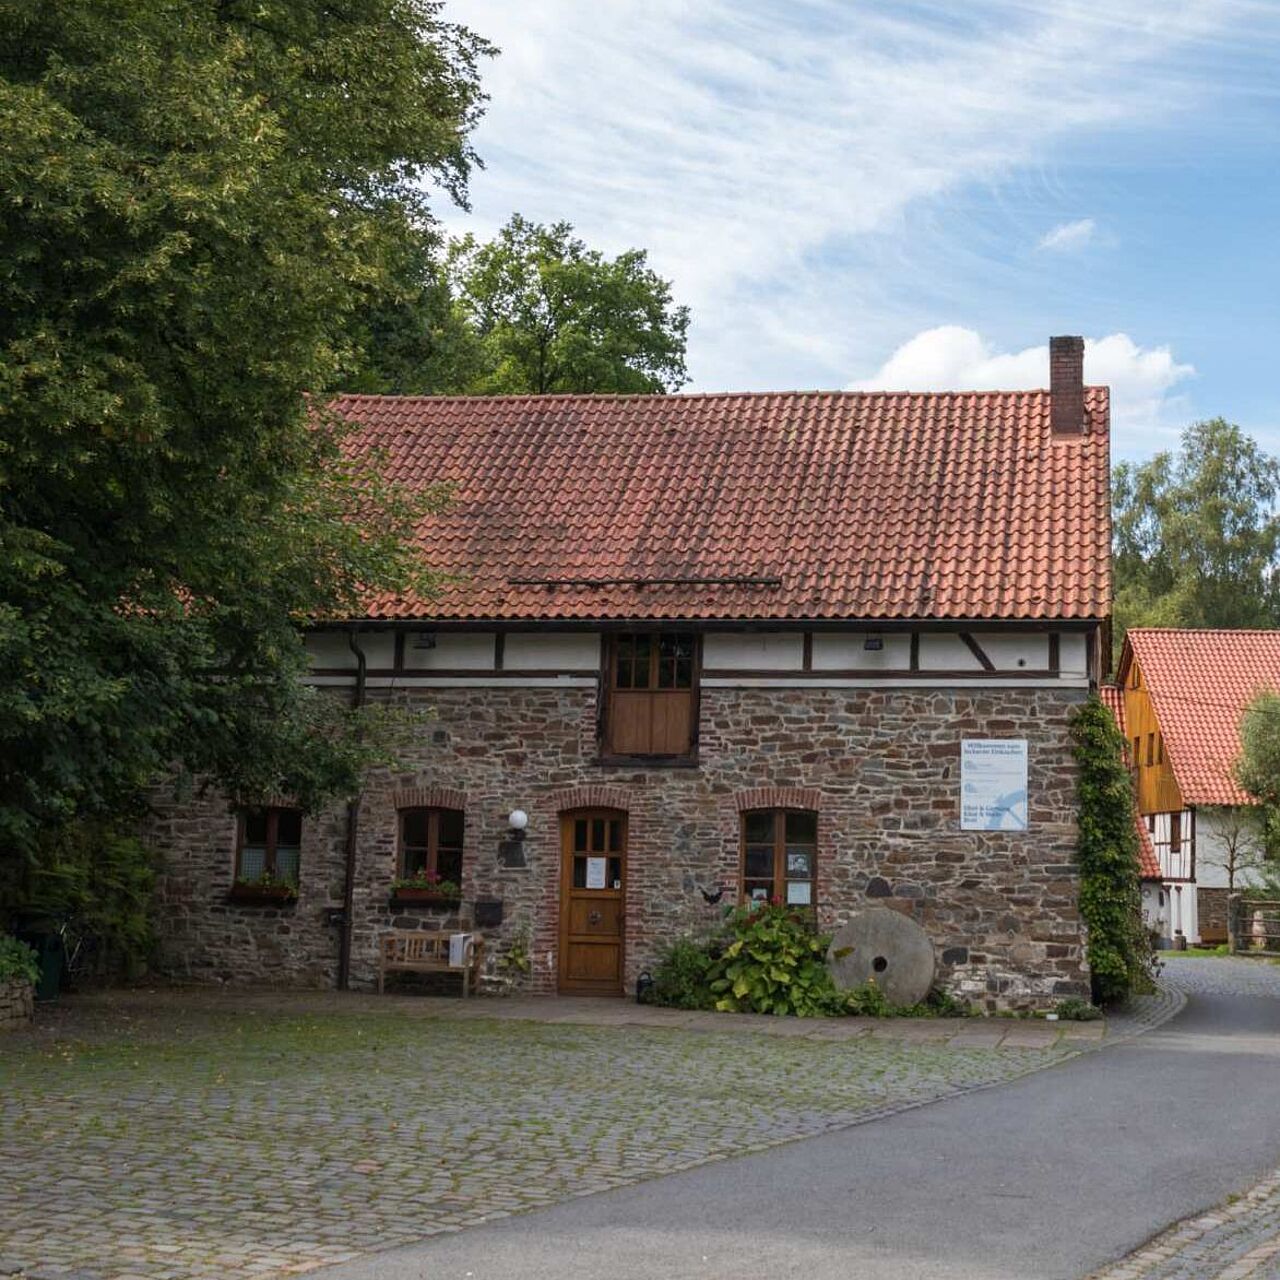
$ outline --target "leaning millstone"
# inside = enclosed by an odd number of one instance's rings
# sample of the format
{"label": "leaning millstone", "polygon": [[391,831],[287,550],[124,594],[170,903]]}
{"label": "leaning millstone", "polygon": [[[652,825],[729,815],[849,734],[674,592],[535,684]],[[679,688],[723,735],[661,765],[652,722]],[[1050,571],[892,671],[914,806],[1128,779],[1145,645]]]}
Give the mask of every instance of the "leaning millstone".
{"label": "leaning millstone", "polygon": [[861,987],[873,978],[891,1004],[910,1005],[923,1000],[932,988],[935,974],[934,949],[928,935],[918,924],[896,911],[881,907],[872,907],[857,914],[836,930],[826,957],[836,986],[843,989]]}

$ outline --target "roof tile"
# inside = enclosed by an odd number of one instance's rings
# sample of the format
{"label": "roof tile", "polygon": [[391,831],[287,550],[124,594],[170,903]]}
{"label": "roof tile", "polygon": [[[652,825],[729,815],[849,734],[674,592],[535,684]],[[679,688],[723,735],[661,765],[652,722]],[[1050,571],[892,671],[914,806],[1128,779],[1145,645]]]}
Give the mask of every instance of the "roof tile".
{"label": "roof tile", "polygon": [[[418,536],[431,566],[463,577],[432,600],[375,598],[369,608],[371,618],[546,619],[1101,618],[1110,610],[1108,390],[1088,388],[1089,431],[1083,436],[1053,437],[1047,392],[907,393],[789,393],[655,396],[419,397],[338,396],[332,408],[357,425],[350,447],[383,451],[390,477],[410,486],[450,481],[456,495],[449,512],[425,519]],[[647,584],[515,585],[517,578],[643,580]],[[780,579],[756,584],[712,583],[707,578]]]}

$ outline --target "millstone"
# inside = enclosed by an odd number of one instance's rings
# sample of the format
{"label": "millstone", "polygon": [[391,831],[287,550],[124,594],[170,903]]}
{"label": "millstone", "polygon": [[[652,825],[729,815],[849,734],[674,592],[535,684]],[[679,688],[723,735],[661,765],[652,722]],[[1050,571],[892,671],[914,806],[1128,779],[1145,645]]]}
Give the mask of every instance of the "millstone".
{"label": "millstone", "polygon": [[853,917],[835,931],[827,956],[827,963],[837,988],[848,989],[862,986],[872,977],[892,1004],[909,1005],[922,1001],[932,988],[935,972],[935,959],[932,943],[923,928],[899,912],[883,907],[871,907]]}

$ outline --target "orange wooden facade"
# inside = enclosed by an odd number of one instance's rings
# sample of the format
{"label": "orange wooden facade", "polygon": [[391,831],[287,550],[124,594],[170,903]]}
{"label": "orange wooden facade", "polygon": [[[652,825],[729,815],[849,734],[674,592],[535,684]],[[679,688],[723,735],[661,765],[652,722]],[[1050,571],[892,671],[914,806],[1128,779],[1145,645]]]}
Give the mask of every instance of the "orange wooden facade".
{"label": "orange wooden facade", "polygon": [[1154,707],[1139,665],[1135,657],[1131,662],[1124,690],[1124,713],[1131,767],[1135,769],[1138,809],[1141,814],[1178,812],[1184,808],[1182,796],[1167,755]]}

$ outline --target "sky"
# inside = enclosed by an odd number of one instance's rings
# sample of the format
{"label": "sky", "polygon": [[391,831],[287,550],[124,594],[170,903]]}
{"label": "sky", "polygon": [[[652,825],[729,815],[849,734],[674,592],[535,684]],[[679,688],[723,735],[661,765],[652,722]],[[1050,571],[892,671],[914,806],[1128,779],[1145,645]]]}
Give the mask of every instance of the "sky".
{"label": "sky", "polygon": [[1221,414],[1280,451],[1280,0],[580,0],[446,0],[445,15],[487,37],[502,51],[481,68],[489,105],[473,141],[486,167],[472,176],[470,212],[436,205],[447,231],[489,236],[516,211],[536,221],[568,220],[587,243],[610,254],[638,246],[691,311],[687,390],[1020,388],[1047,384],[1047,337],[1061,332],[1086,335],[1086,380],[1112,385],[1114,457],[1139,459],[1173,445],[1185,424]]}

